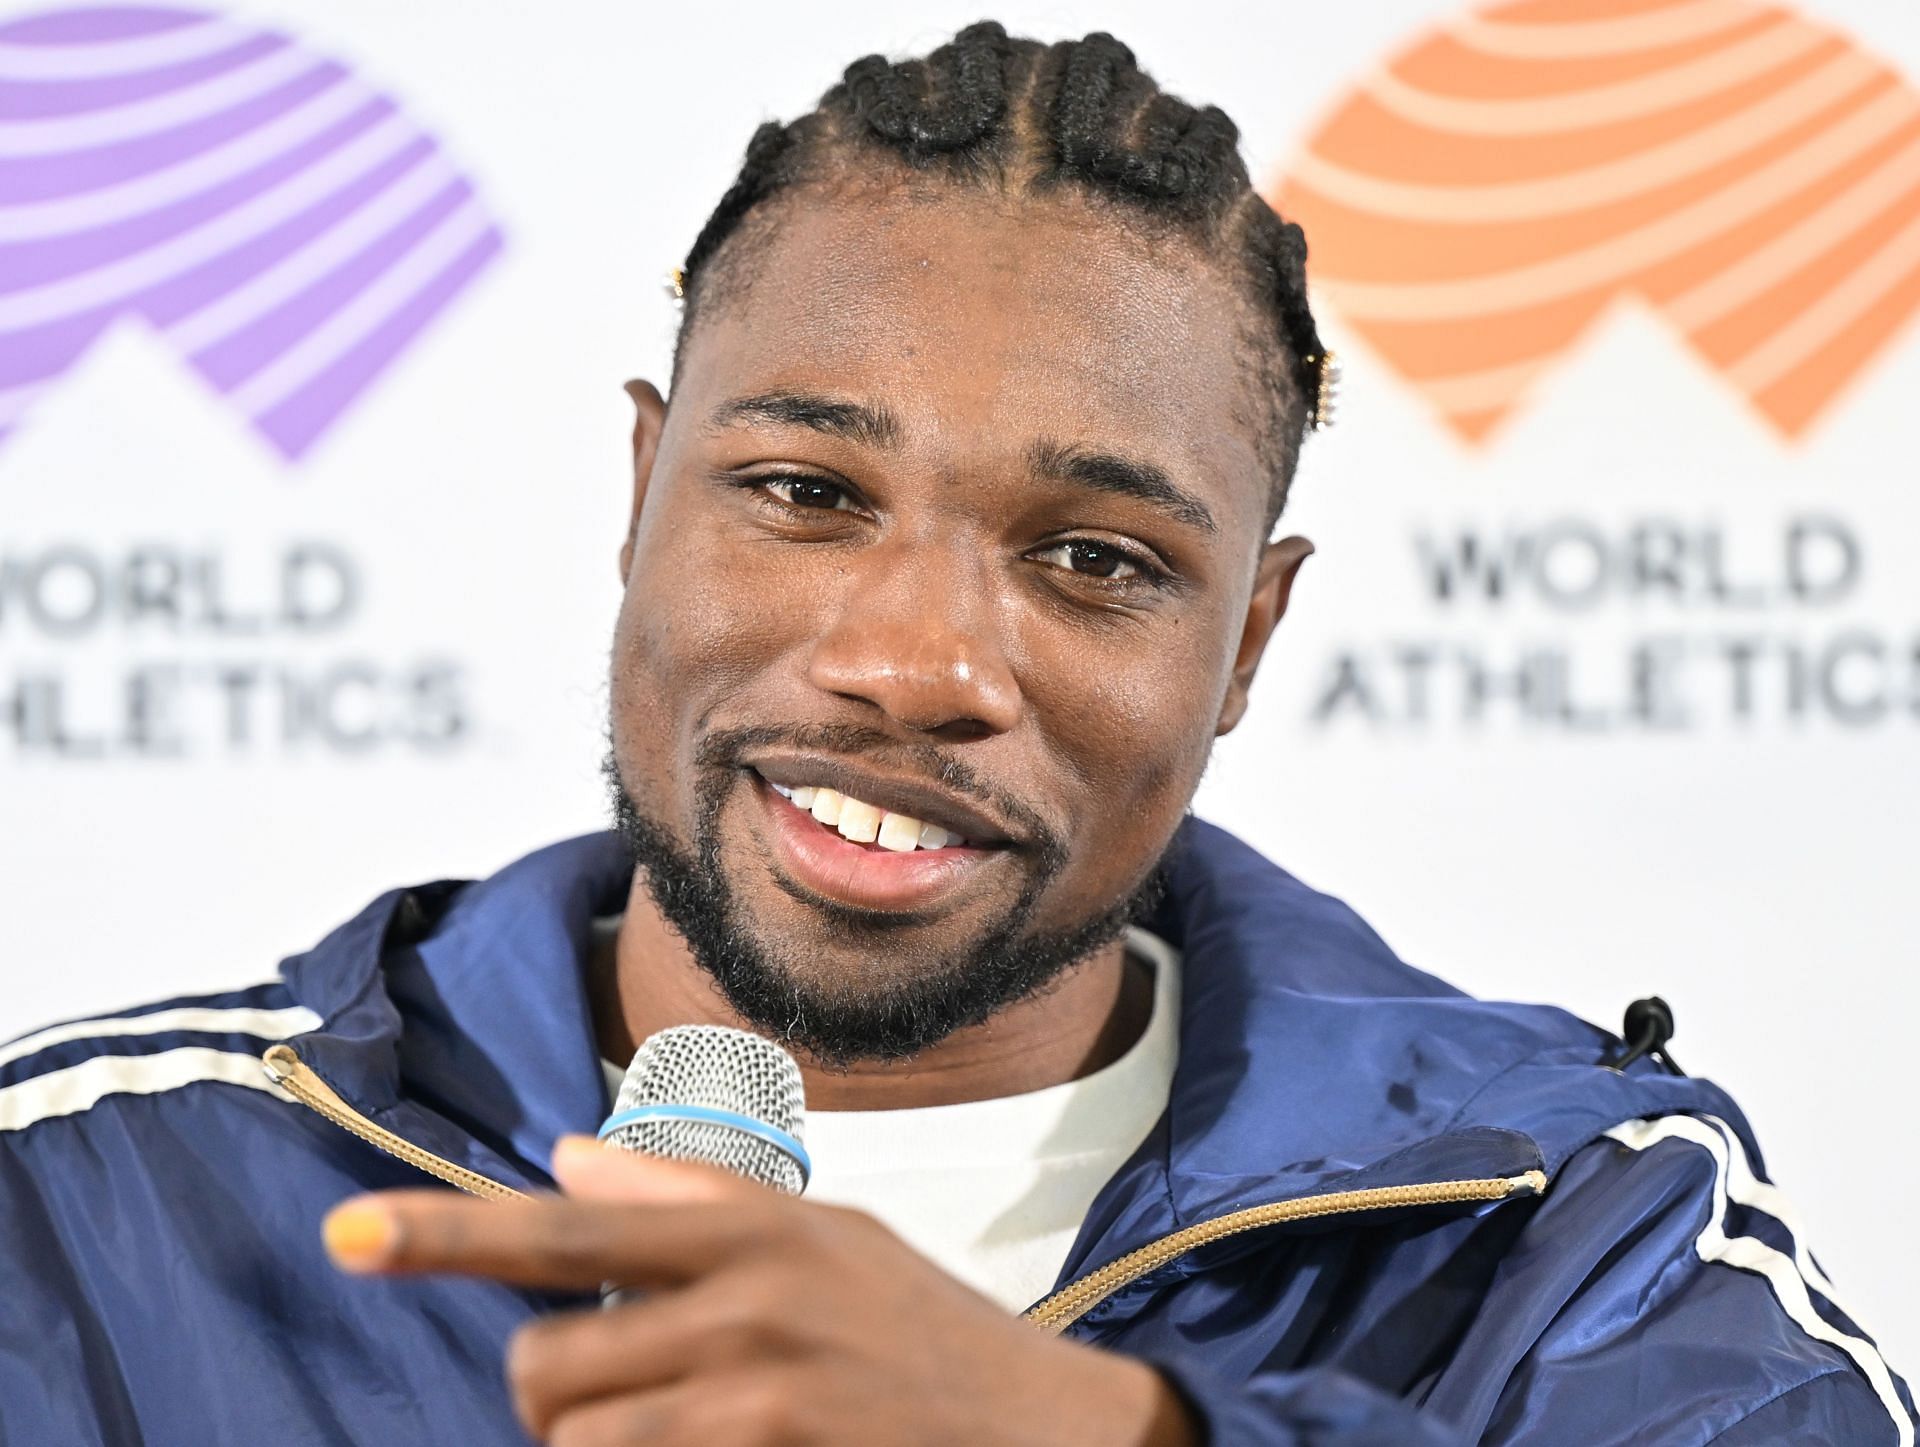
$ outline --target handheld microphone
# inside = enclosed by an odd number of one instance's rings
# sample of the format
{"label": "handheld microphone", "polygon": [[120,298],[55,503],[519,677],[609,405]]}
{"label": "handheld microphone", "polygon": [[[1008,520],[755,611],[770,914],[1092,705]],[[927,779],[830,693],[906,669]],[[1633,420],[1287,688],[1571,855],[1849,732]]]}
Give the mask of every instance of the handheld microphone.
{"label": "handheld microphone", "polygon": [[706,1162],[792,1196],[802,1193],[812,1169],[804,1144],[804,1088],[798,1064],[783,1048],[755,1034],[722,1026],[689,1025],[662,1030],[641,1043],[624,1078],[613,1111],[598,1133],[602,1143],[660,1158]]}
{"label": "handheld microphone", "polygon": [[[790,1195],[800,1195],[812,1170],[804,1145],[804,1087],[798,1065],[785,1050],[760,1036],[728,1027],[689,1024],[659,1031],[640,1044],[623,1080],[613,1111],[597,1133],[603,1144],[659,1158],[705,1162]],[[642,1293],[608,1283],[602,1290],[602,1305],[610,1307],[640,1300]]]}

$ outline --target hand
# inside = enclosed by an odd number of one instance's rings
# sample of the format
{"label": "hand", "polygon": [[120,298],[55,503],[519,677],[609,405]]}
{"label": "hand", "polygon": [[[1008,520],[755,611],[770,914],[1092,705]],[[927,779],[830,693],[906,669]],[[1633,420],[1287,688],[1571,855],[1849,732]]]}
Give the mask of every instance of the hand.
{"label": "hand", "polygon": [[865,1214],[791,1199],[708,1167],[650,1160],[576,1137],[559,1143],[553,1168],[565,1195],[498,1204],[429,1191],[384,1192],[348,1201],[326,1220],[326,1242],[337,1263],[350,1271],[385,1274],[455,1271],[528,1287],[591,1290],[607,1282],[644,1289],[644,1299],[606,1309],[558,1313],[521,1328],[510,1345],[506,1370],[516,1409],[530,1434],[557,1447],[858,1443],[1030,1447],[1194,1447],[1198,1437],[1185,1408],[1162,1377],[1145,1363],[1046,1335],[950,1278]]}

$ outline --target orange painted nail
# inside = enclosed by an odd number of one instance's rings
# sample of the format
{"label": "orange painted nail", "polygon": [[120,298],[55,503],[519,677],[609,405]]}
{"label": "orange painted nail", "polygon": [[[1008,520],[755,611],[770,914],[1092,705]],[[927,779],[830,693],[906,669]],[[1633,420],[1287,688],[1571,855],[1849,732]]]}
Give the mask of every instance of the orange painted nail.
{"label": "orange painted nail", "polygon": [[333,1210],[323,1221],[323,1244],[337,1266],[349,1271],[368,1271],[378,1268],[390,1258],[399,1236],[398,1225],[391,1212],[384,1207],[362,1202],[350,1202]]}

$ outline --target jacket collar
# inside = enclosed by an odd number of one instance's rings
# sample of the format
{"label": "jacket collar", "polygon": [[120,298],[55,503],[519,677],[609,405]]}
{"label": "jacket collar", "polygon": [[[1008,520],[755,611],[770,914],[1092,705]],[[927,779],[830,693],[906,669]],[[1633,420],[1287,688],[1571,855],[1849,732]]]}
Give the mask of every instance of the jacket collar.
{"label": "jacket collar", "polygon": [[[1572,1153],[1623,1120],[1682,1111],[1715,1113],[1752,1140],[1733,1101],[1707,1081],[1675,1077],[1646,1061],[1622,1074],[1599,1065],[1619,1040],[1558,1008],[1480,1001],[1406,964],[1345,904],[1306,886],[1224,831],[1189,819],[1166,860],[1167,894],[1150,927],[1183,953],[1180,1056],[1167,1112],[1156,1130],[1095,1200],[1062,1277],[1120,1255],[1134,1243],[1253,1206],[1337,1191],[1556,1172]],[[1244,1239],[1210,1255],[1214,1261],[1248,1247]]]}
{"label": "jacket collar", "polygon": [[[1334,1189],[1556,1170],[1569,1154],[1620,1120],[1681,1110],[1710,1111],[1745,1129],[1734,1104],[1707,1082],[1672,1077],[1650,1066],[1619,1075],[1597,1065],[1614,1038],[1557,1008],[1480,1002],[1406,965],[1344,904],[1305,886],[1220,829],[1189,819],[1167,857],[1167,895],[1150,927],[1183,952],[1180,1052],[1168,1110],[1153,1134],[1095,1202],[1073,1260],[1099,1256],[1103,1243],[1168,1230],[1251,1205]],[[323,1028],[298,1042],[303,1057],[358,1109],[436,1153],[500,1178],[542,1184],[553,1141],[564,1132],[594,1130],[608,1107],[584,976],[592,920],[623,908],[632,869],[617,835],[601,833],[547,847],[480,883],[445,882],[389,893],[283,969],[294,996],[324,1017]]]}
{"label": "jacket collar", "polygon": [[592,921],[624,908],[632,867],[616,834],[606,833],[570,840],[536,852],[482,882],[448,881],[388,892],[306,954],[285,961],[281,970],[294,996],[323,1016],[322,1029],[295,1042],[303,1058],[358,1110],[434,1153],[512,1184],[544,1185],[553,1142],[563,1133],[595,1130],[608,1106],[585,979]]}

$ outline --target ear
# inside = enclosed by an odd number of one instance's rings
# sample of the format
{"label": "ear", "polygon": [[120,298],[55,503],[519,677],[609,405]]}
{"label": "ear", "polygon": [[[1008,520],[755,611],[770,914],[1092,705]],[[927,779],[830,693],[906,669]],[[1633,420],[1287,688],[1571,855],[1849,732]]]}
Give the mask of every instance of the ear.
{"label": "ear", "polygon": [[649,382],[636,379],[627,382],[623,387],[633,401],[636,411],[632,442],[633,458],[633,493],[628,530],[619,557],[620,578],[624,585],[630,573],[639,521],[666,417],[666,404],[660,392]]}
{"label": "ear", "polygon": [[1287,609],[1293,584],[1306,558],[1314,552],[1314,546],[1305,537],[1291,536],[1263,546],[1229,683],[1216,726],[1216,735],[1223,735],[1235,727],[1245,713],[1251,685],[1269,639]]}

